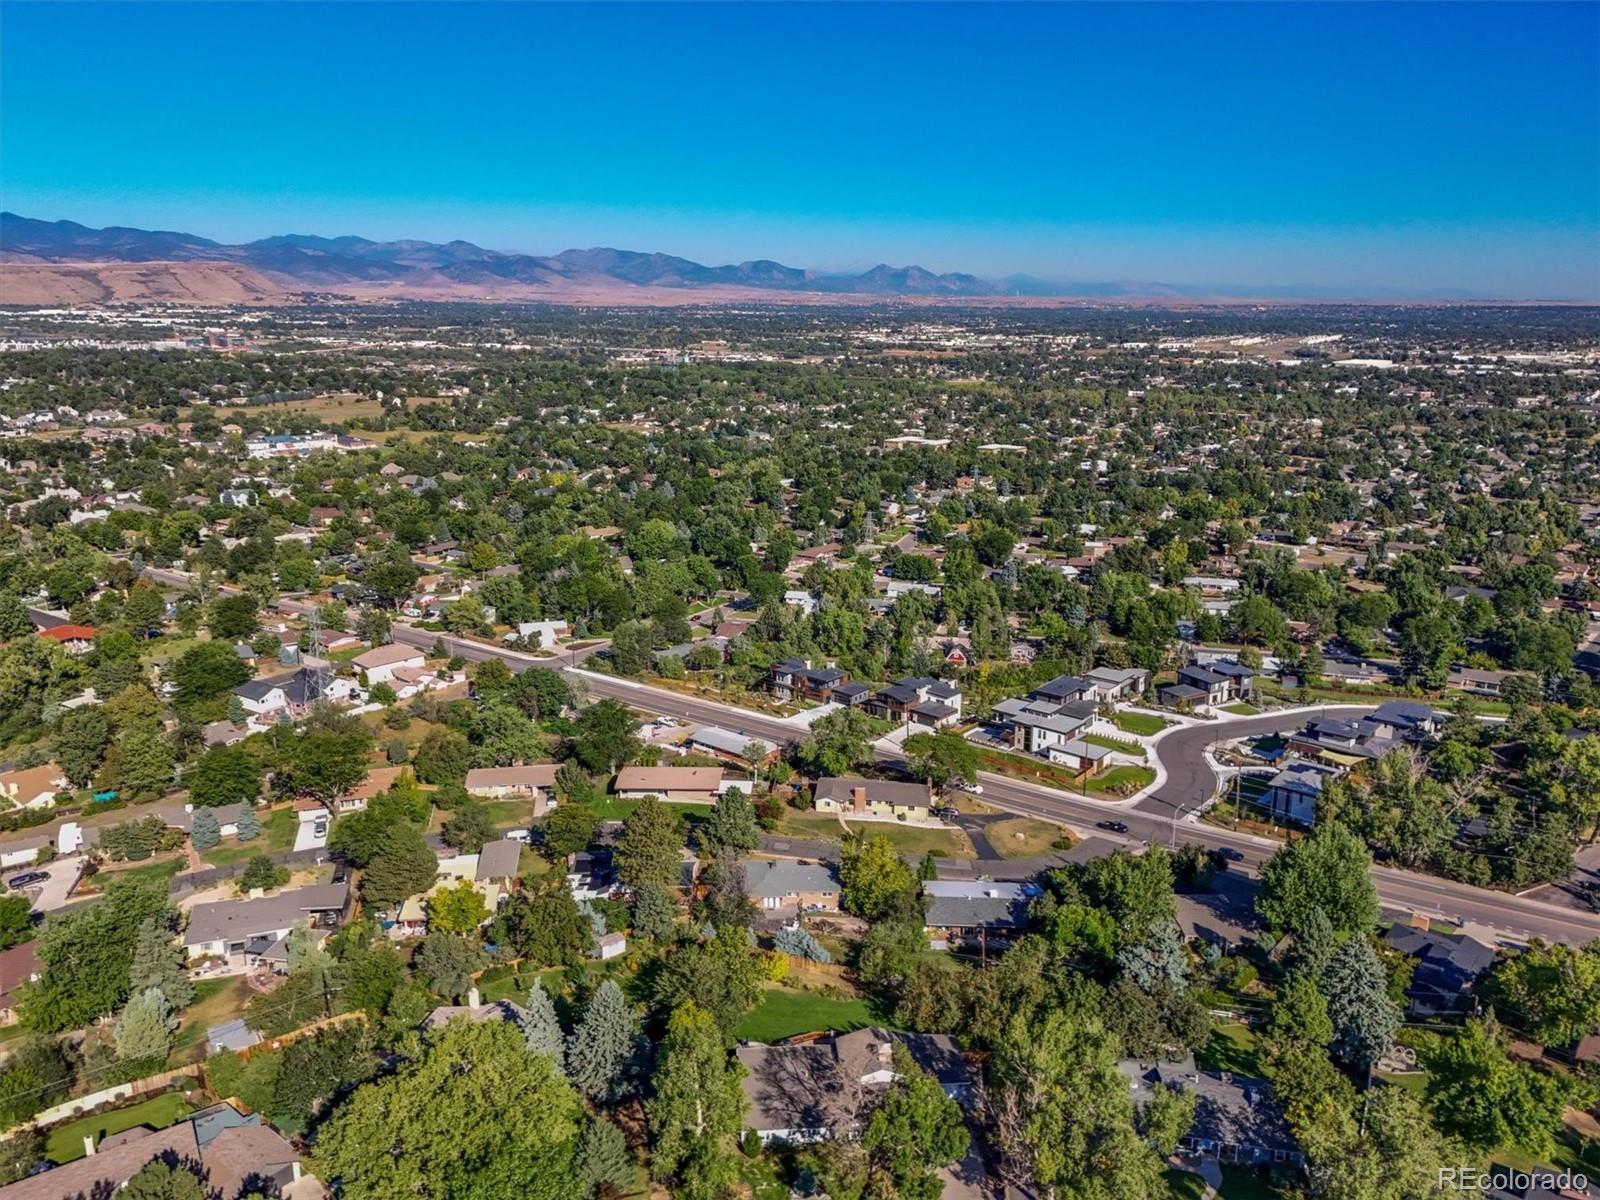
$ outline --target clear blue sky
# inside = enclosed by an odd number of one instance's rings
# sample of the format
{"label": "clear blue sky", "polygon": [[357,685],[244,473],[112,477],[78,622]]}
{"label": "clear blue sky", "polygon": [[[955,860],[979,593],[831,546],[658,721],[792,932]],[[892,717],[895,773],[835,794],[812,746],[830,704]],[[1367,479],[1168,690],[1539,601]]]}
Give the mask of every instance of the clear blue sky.
{"label": "clear blue sky", "polygon": [[889,262],[1060,279],[1273,284],[1397,292],[1600,298],[1600,4],[944,5],[698,5],[52,4],[0,5],[0,202],[29,216],[180,229],[230,241],[286,232],[453,238],[537,253],[597,244],[673,252],[716,263],[760,256],[823,269]]}

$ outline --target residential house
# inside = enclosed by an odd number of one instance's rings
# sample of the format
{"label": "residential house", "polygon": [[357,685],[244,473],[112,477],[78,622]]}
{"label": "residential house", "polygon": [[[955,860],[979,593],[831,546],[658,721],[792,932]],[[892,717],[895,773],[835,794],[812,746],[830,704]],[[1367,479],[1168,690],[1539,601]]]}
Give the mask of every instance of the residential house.
{"label": "residential house", "polygon": [[829,864],[801,861],[744,859],[743,866],[747,894],[764,913],[792,915],[817,910],[838,911],[841,888],[835,868]]}
{"label": "residential house", "polygon": [[70,790],[70,782],[56,763],[48,762],[35,767],[0,772],[0,795],[18,808],[37,809],[53,806],[57,793]]}
{"label": "residential house", "polygon": [[497,1021],[520,1025],[527,1015],[526,1009],[514,1001],[502,1000],[483,1003],[478,988],[470,988],[464,1005],[447,1005],[434,1008],[423,1021],[422,1030],[429,1031],[440,1028],[455,1020],[462,1019],[477,1023]]}
{"label": "residential house", "polygon": [[511,887],[518,878],[522,845],[520,841],[508,838],[502,838],[484,844],[479,853],[474,877],[476,882],[496,884],[503,889]]}
{"label": "residential house", "polygon": [[930,880],[923,883],[922,892],[929,899],[923,923],[933,946],[942,950],[952,943],[980,939],[986,941],[995,936],[1005,939],[1026,926],[1029,903],[1039,892],[1030,883],[991,881]]}
{"label": "residential house", "polygon": [[791,589],[784,592],[782,599],[785,605],[798,608],[804,616],[814,615],[818,610],[820,606],[818,599],[808,591]]}
{"label": "residential house", "polygon": [[1054,747],[1081,740],[1081,735],[1098,715],[1098,707],[1093,701],[1078,699],[1060,701],[1033,697],[1036,693],[1027,698],[1008,698],[993,705],[991,719],[999,735],[1017,749],[1044,756]]}
{"label": "residential house", "polygon": [[[434,895],[468,881],[482,897],[491,919],[507,892],[501,880],[508,877],[492,877],[484,873],[486,869],[503,869],[503,860],[497,855],[485,869],[481,854],[456,854],[439,860],[435,881],[429,888],[402,901],[396,910],[394,923],[388,931],[392,939],[421,935],[428,930],[428,904]],[[520,855],[520,843],[509,843],[515,846]]]}
{"label": "residential house", "polygon": [[287,939],[293,928],[309,926],[320,940],[341,923],[349,909],[351,895],[348,883],[311,885],[257,898],[228,900],[198,904],[192,910],[180,941],[189,959],[219,960],[222,972],[241,972],[265,963],[280,971],[287,969]]}
{"label": "residential house", "polygon": [[777,699],[785,701],[800,700],[826,702],[832,700],[835,688],[850,682],[846,671],[833,667],[813,667],[809,660],[787,659],[774,664],[771,670],[771,689]]}
{"label": "residential house", "polygon": [[1144,693],[1149,684],[1150,672],[1142,668],[1121,668],[1097,667],[1085,673],[1084,679],[1092,688],[1090,698],[1102,703],[1109,703],[1130,697],[1136,697]]}
{"label": "residential house", "polygon": [[1325,764],[1297,759],[1286,764],[1271,778],[1260,800],[1261,805],[1272,812],[1275,818],[1308,826],[1314,824],[1317,806],[1325,785],[1340,774],[1338,770]]}
{"label": "residential house", "polygon": [[819,812],[861,817],[869,816],[913,820],[928,820],[934,796],[930,788],[923,784],[868,779],[855,777],[827,777],[817,781],[814,794],[814,808]]}
{"label": "residential house", "polygon": [[48,847],[53,849],[56,841],[49,832],[43,833],[29,833],[10,838],[0,844],[0,870],[36,863],[40,852]]}
{"label": "residential house", "polygon": [[936,729],[959,722],[962,710],[962,693],[954,684],[929,677],[907,677],[879,690],[865,705],[873,716],[926,728]]}
{"label": "residential house", "polygon": [[1450,669],[1445,682],[1447,688],[1477,695],[1494,697],[1501,695],[1505,684],[1516,672],[1456,666]]}
{"label": "residential house", "polygon": [[618,800],[637,800],[649,795],[674,803],[713,803],[724,788],[724,773],[721,767],[652,767],[631,766],[622,768],[616,778],[614,792]]}
{"label": "residential house", "polygon": [[753,762],[765,767],[777,759],[778,749],[770,743],[754,737],[713,726],[703,726],[692,732],[684,744],[690,750],[716,757],[736,766],[744,766]]}
{"label": "residential house", "polygon": [[1475,1011],[1475,993],[1478,983],[1496,961],[1497,954],[1494,948],[1464,934],[1444,934],[1395,923],[1386,932],[1383,939],[1387,945],[1413,959],[1414,967],[1407,992],[1409,1010],[1415,1016],[1424,1018],[1450,1014],[1465,1014]]}
{"label": "residential house", "polygon": [[1129,1081],[1136,1107],[1142,1107],[1153,1100],[1159,1089],[1166,1088],[1195,1095],[1197,1103],[1194,1120],[1179,1142],[1179,1152],[1236,1164],[1300,1164],[1304,1158],[1276,1103],[1266,1080],[1224,1073],[1198,1070],[1191,1056],[1177,1062],[1146,1062],[1129,1059],[1118,1062],[1118,1069]]}
{"label": "residential house", "polygon": [[1285,744],[1290,751],[1342,768],[1381,758],[1404,744],[1421,742],[1440,731],[1450,714],[1413,701],[1395,700],[1383,703],[1372,713],[1356,719],[1317,718],[1310,721],[1300,730],[1289,735]]}
{"label": "residential house", "polygon": [[409,772],[411,768],[403,766],[388,766],[369,769],[362,780],[348,791],[336,798],[333,803],[335,811],[341,814],[364,811],[372,800],[395,784],[403,772]]}
{"label": "residential house", "polygon": [[0,1200],[62,1200],[66,1198],[118,1196],[132,1177],[151,1162],[182,1163],[197,1169],[204,1178],[204,1194],[217,1200],[238,1200],[249,1195],[268,1194],[286,1200],[320,1200],[327,1192],[321,1182],[303,1170],[298,1151],[258,1114],[244,1114],[225,1102],[201,1109],[161,1131],[139,1126],[101,1137],[86,1136],[83,1156],[0,1188]]}
{"label": "residential house", "polygon": [[1069,675],[1061,675],[1037,686],[1029,694],[1029,698],[1037,701],[1059,703],[1092,700],[1097,686],[1093,681]]}
{"label": "residential house", "polygon": [[397,669],[406,668],[420,671],[425,665],[425,654],[420,648],[392,643],[370,649],[352,659],[353,666],[363,674],[369,687],[382,683],[392,683]]}
{"label": "residential house", "polygon": [[72,656],[80,656],[88,653],[94,649],[94,643],[98,630],[93,626],[70,623],[63,623],[40,630],[40,636],[61,645]]}
{"label": "residential house", "polygon": [[616,876],[611,850],[607,848],[592,848],[567,855],[566,880],[575,900],[580,901],[609,897],[616,888]]}
{"label": "residential house", "polygon": [[973,1077],[954,1039],[945,1034],[905,1034],[870,1028],[798,1043],[776,1045],[741,1044],[735,1053],[744,1069],[742,1084],[747,1101],[746,1126],[756,1133],[762,1144],[802,1144],[855,1137],[863,1129],[871,1113],[898,1076],[894,1068],[894,1047],[903,1046],[914,1062],[935,1079],[947,1095],[963,1103],[972,1095]]}
{"label": "residential house", "polygon": [[464,783],[465,789],[469,795],[486,800],[516,800],[525,799],[531,802],[531,817],[536,818],[544,816],[556,803],[554,787],[558,764],[543,763],[499,768],[477,768],[468,771]]}
{"label": "residential house", "polygon": [[1205,693],[1205,698],[1201,703],[1211,706],[1218,706],[1242,700],[1248,695],[1255,672],[1232,660],[1217,660],[1205,666],[1193,665],[1185,666],[1178,671],[1178,683]]}
{"label": "residential house", "polygon": [[30,940],[0,953],[0,1028],[15,1025],[19,1018],[17,1003],[22,986],[37,979],[43,968],[37,953],[37,940]]}
{"label": "residential house", "polygon": [[556,648],[561,638],[570,636],[572,630],[565,620],[541,620],[519,623],[514,635],[508,633],[507,638],[520,638],[531,645],[535,644],[545,650],[551,650]]}

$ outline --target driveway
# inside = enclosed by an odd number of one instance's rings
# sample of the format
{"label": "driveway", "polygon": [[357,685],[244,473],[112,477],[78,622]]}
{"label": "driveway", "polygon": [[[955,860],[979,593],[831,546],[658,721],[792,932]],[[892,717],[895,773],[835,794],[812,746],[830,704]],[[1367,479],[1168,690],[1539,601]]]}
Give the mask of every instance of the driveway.
{"label": "driveway", "polygon": [[85,864],[85,858],[79,854],[51,861],[38,869],[49,872],[49,878],[41,883],[25,890],[30,899],[33,913],[49,913],[67,905],[69,894],[80,878]]}

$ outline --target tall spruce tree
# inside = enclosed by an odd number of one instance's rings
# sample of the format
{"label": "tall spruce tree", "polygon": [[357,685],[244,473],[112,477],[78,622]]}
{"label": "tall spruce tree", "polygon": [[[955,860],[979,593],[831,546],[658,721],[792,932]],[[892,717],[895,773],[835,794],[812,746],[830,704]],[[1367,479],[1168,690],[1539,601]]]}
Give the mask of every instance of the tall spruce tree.
{"label": "tall spruce tree", "polygon": [[185,967],[183,949],[174,942],[171,930],[165,919],[152,917],[142,922],[137,933],[130,968],[130,995],[137,995],[149,988],[159,988],[174,1010],[186,1008],[194,999],[194,985]]}
{"label": "tall spruce tree", "polygon": [[529,1052],[549,1057],[559,1072],[565,1070],[565,1040],[551,998],[536,978],[529,990],[525,1014],[520,1023]]}
{"label": "tall spruce tree", "polygon": [[596,992],[570,1041],[567,1054],[567,1073],[582,1095],[598,1101],[617,1099],[628,1090],[628,1067],[636,1049],[637,1022],[620,988],[613,980],[606,980]]}

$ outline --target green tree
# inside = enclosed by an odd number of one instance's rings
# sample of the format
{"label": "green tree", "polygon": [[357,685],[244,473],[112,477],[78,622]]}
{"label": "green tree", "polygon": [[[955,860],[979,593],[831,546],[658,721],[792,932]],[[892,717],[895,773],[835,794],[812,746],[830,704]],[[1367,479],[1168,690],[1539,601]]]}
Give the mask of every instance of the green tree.
{"label": "green tree", "polygon": [[842,709],[825,716],[813,723],[807,737],[794,751],[795,762],[801,769],[814,776],[825,777],[846,775],[857,766],[870,760],[873,729],[870,718],[855,709]]}
{"label": "green tree", "polygon": [[676,1008],[670,1017],[653,1080],[655,1094],[645,1105],[653,1141],[651,1169],[655,1178],[666,1181],[679,1177],[698,1146],[714,1149],[737,1132],[743,1116],[744,1098],[740,1083],[741,1069],[731,1061],[715,1018],[690,1001]]}
{"label": "green tree", "polygon": [[1368,1071],[1389,1048],[1401,1021],[1401,1011],[1389,995],[1386,974],[1369,940],[1362,936],[1352,936],[1343,943],[1330,959],[1322,977],[1322,987],[1327,999],[1328,1016],[1334,1028],[1333,1052],[1340,1061],[1359,1071]]}
{"label": "green tree", "polygon": [[531,893],[524,891],[513,894],[501,907],[490,927],[490,938],[495,944],[510,947],[532,964],[544,967],[577,965],[587,958],[592,945],[592,928],[588,919],[578,906],[563,877],[556,876]]}
{"label": "green tree", "polygon": [[1320,909],[1336,933],[1365,935],[1378,921],[1377,895],[1370,878],[1371,856],[1358,837],[1337,822],[1320,823],[1310,836],[1297,840],[1278,852],[1262,867],[1262,885],[1255,904],[1258,912],[1275,931],[1296,935],[1308,925],[1313,909]]}
{"label": "green tree", "polygon": [[65,1096],[73,1081],[73,1066],[62,1045],[55,1038],[29,1037],[13,1045],[0,1065],[0,1119],[9,1127],[56,1103]]}
{"label": "green tree", "polygon": [[241,745],[213,747],[207,750],[183,776],[195,804],[203,806],[218,806],[242,802],[253,803],[260,794],[263,770],[260,761]]}
{"label": "green tree", "polygon": [[136,942],[128,933],[138,930],[146,919],[170,920],[169,902],[164,880],[113,879],[105,885],[104,898],[94,905],[53,914],[45,926],[37,946],[42,969],[38,979],[23,985],[20,1006],[26,1026],[44,1034],[79,1028],[121,1007],[129,995],[129,974]]}
{"label": "green tree", "polygon": [[482,951],[456,934],[441,932],[430,932],[419,945],[413,963],[416,975],[436,994],[452,1001],[465,995],[472,985],[472,975],[484,966],[486,959]]}
{"label": "green tree", "polygon": [[1093,1016],[1046,1008],[1033,1013],[1017,1013],[1008,1023],[993,1054],[991,1094],[998,1140],[1004,1158],[1006,1178],[1031,1184],[1042,1196],[1063,1200],[1163,1200],[1168,1196],[1162,1161],[1137,1132],[1131,1091],[1117,1066],[1118,1044]]}
{"label": "green tree", "polygon": [[1517,1147],[1531,1156],[1546,1158],[1552,1150],[1561,1110],[1559,1090],[1554,1080],[1508,1054],[1508,1040],[1492,1017],[1485,1020],[1469,1020],[1460,1035],[1441,1039],[1422,1059],[1428,1073],[1427,1100],[1442,1130],[1481,1152],[1500,1147]]}
{"label": "green tree", "polygon": [[908,1197],[937,1197],[942,1186],[934,1172],[963,1158],[971,1140],[960,1105],[946,1095],[941,1085],[913,1060],[903,1044],[896,1043],[892,1049],[896,1077],[868,1122],[861,1140],[869,1160],[869,1170],[884,1177],[897,1196]]}
{"label": "green tree", "polygon": [[0,595],[0,641],[10,641],[35,635],[35,627],[23,603],[16,594],[10,591],[2,591]]}
{"label": "green tree", "polygon": [[438,874],[438,860],[417,829],[409,824],[401,823],[386,828],[378,839],[373,855],[361,879],[362,896],[367,902],[382,907],[391,906],[432,886]]}
{"label": "green tree", "polygon": [[889,838],[881,834],[870,835],[858,830],[843,841],[840,871],[841,904],[845,911],[870,921],[878,921],[894,913],[905,911],[917,888],[917,879]]}
{"label": "green tree", "polygon": [[524,1200],[569,1200],[578,1190],[574,1158],[580,1132],[581,1107],[575,1094],[545,1056],[528,1054],[517,1027],[503,1022],[452,1022],[432,1040],[420,1058],[355,1090],[321,1127],[312,1164],[320,1178],[340,1180],[342,1194],[352,1200],[413,1200],[420,1195],[456,1200],[512,1195]]}
{"label": "green tree", "polygon": [[147,1163],[131,1176],[117,1194],[126,1200],[205,1200],[210,1193],[192,1167],[186,1163],[168,1163],[164,1158],[157,1158]]}
{"label": "green tree", "polygon": [[652,796],[646,796],[626,819],[614,853],[614,860],[620,881],[633,888],[652,883],[665,887],[675,886],[679,879],[684,841],[682,817],[676,809]]}
{"label": "green tree", "polygon": [[1115,923],[1117,948],[1144,942],[1158,926],[1169,925],[1177,918],[1171,855],[1157,847],[1137,856],[1120,849],[1111,854],[1050,873],[1047,882],[1057,903],[1079,903],[1100,911]]}
{"label": "green tree", "polygon": [[568,855],[584,849],[592,842],[599,824],[599,818],[592,810],[582,803],[563,803],[548,814],[542,828],[541,847],[545,855],[555,861],[564,861]]}
{"label": "green tree", "polygon": [[168,678],[176,686],[178,702],[185,703],[209,699],[250,679],[251,669],[239,659],[227,644],[219,642],[203,642],[186,651],[176,659],[168,669]]}
{"label": "green tree", "polygon": [[758,1001],[763,973],[761,960],[751,947],[746,930],[729,926],[718,932],[717,936],[681,948],[667,958],[657,977],[654,997],[658,1008],[675,1008],[690,1001],[711,1014],[728,1038]]}
{"label": "green tree", "polygon": [[638,1052],[638,1022],[621,990],[614,981],[607,979],[596,991],[570,1040],[566,1055],[567,1075],[580,1093],[597,1101],[612,1101],[631,1091],[630,1068]]}
{"label": "green tree", "polygon": [[488,920],[490,913],[483,896],[471,880],[463,879],[453,887],[441,889],[429,897],[426,905],[429,931],[469,936],[475,934],[481,925]]}
{"label": "green tree", "polygon": [[1485,987],[1485,999],[1514,1025],[1545,1045],[1569,1045],[1600,1028],[1600,940],[1588,942],[1580,949],[1559,943],[1547,944],[1535,939],[1524,951],[1497,963]]}
{"label": "green tree", "polygon": [[160,727],[153,723],[140,723],[123,730],[117,741],[115,758],[117,782],[121,791],[130,798],[159,797],[171,781],[173,769],[173,753]]}
{"label": "green tree", "polygon": [[640,744],[633,734],[638,723],[626,706],[615,700],[603,699],[583,709],[576,720],[573,735],[573,752],[578,761],[589,771],[611,774],[637,754]]}
{"label": "green tree", "polygon": [[435,729],[429,731],[417,748],[413,763],[417,778],[425,783],[437,785],[461,782],[473,764],[473,751],[465,736],[451,729]]}
{"label": "green tree", "polygon": [[478,853],[486,843],[496,839],[497,831],[487,809],[483,804],[470,800],[457,806],[440,830],[447,844],[464,854]]}
{"label": "green tree", "polygon": [[8,950],[35,937],[30,900],[23,894],[13,893],[0,897],[0,951]]}
{"label": "green tree", "polygon": [[175,942],[170,916],[154,916],[145,919],[138,928],[129,969],[130,992],[136,995],[149,988],[158,988],[174,1008],[180,1010],[189,1006],[194,997],[194,984],[186,968],[184,950]]}
{"label": "green tree", "polygon": [[221,830],[220,823],[215,812],[208,808],[200,808],[193,814],[190,832],[190,843],[196,850],[208,850],[217,846],[221,838]]}
{"label": "green tree", "polygon": [[88,785],[104,758],[111,741],[111,725],[109,719],[98,705],[70,710],[63,714],[57,723],[52,742],[53,754],[63,773],[74,786],[83,787]]}
{"label": "green tree", "polygon": [[659,943],[669,938],[676,926],[678,915],[676,907],[665,888],[658,884],[647,884],[635,889],[633,900],[632,927],[635,934],[651,938]]}
{"label": "green tree", "polygon": [[748,797],[741,789],[730,788],[719,796],[711,811],[695,831],[697,841],[705,853],[715,858],[732,857],[755,850],[760,844],[760,831],[754,807]]}
{"label": "green tree", "polygon": [[166,996],[157,987],[148,987],[131,997],[116,1025],[115,1034],[118,1056],[122,1060],[164,1062],[171,1049],[172,1040],[178,1021]]}
{"label": "green tree", "polygon": [[963,784],[970,785],[976,782],[978,766],[978,748],[958,734],[947,732],[914,734],[905,739],[903,746],[911,773],[926,779],[941,793]]}
{"label": "green tree", "polygon": [[536,977],[529,990],[520,1024],[528,1052],[548,1056],[559,1071],[564,1071],[566,1050],[565,1037],[559,1023],[553,1002]]}
{"label": "green tree", "polygon": [[589,1119],[581,1138],[577,1154],[577,1169],[580,1182],[593,1193],[608,1200],[631,1188],[635,1182],[633,1160],[624,1135],[618,1127],[600,1116]]}
{"label": "green tree", "polygon": [[247,807],[240,812],[235,824],[237,840],[242,843],[251,841],[259,836],[261,829],[259,819],[252,808]]}
{"label": "green tree", "polygon": [[209,608],[208,627],[214,637],[229,640],[248,639],[260,628],[255,597],[248,595],[220,596],[210,602]]}

